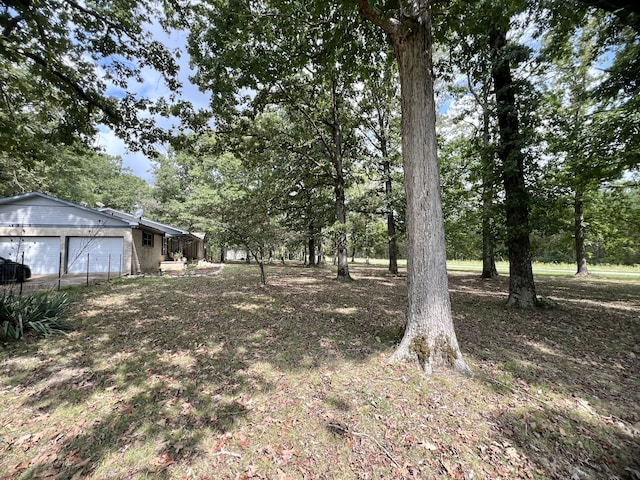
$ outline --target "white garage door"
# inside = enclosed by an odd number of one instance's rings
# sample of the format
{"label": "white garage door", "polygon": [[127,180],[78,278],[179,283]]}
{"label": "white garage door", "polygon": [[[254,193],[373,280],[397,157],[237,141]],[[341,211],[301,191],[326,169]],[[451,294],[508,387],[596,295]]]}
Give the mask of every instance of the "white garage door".
{"label": "white garage door", "polygon": [[68,239],[67,256],[67,273],[118,273],[122,272],[123,257],[124,251],[124,241],[122,237],[71,237]]}
{"label": "white garage door", "polygon": [[60,237],[0,237],[0,256],[16,261],[22,262],[22,253],[24,253],[24,263],[30,267],[33,274],[58,274],[60,262]]}

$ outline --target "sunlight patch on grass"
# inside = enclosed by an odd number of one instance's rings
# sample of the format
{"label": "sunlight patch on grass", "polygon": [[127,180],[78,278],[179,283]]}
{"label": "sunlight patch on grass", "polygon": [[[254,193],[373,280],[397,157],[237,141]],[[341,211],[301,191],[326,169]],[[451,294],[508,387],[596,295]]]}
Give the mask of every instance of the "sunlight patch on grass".
{"label": "sunlight patch on grass", "polygon": [[355,315],[358,313],[359,309],[356,307],[340,307],[330,310],[333,312],[340,315],[346,315],[344,316],[351,315]]}
{"label": "sunlight patch on grass", "polygon": [[165,362],[170,365],[180,367],[188,371],[192,369],[197,363],[196,358],[192,356],[190,352],[185,350],[179,350],[174,352],[167,352],[161,355],[160,355],[159,359]]}
{"label": "sunlight patch on grass", "polygon": [[125,445],[105,456],[94,472],[94,477],[107,480],[111,479],[132,478],[148,478],[152,477],[154,473],[160,473],[162,466],[161,461],[157,461],[158,453],[161,447],[161,442],[147,438],[143,440],[137,440],[130,444]]}
{"label": "sunlight patch on grass", "polygon": [[89,318],[87,319],[98,317],[102,314],[102,309],[97,308],[95,309],[87,309],[83,311],[82,316],[84,318]]}
{"label": "sunlight patch on grass", "polygon": [[[558,357],[562,357],[565,355],[560,352],[550,347],[548,344],[534,341],[525,341],[524,344],[532,348],[541,353],[546,355],[550,355]],[[527,362],[530,367],[536,365],[531,364],[531,362]]]}
{"label": "sunlight patch on grass", "polygon": [[260,304],[242,303],[244,304],[238,304],[234,305],[235,308],[241,311],[253,312],[258,311],[264,308],[264,305]]}
{"label": "sunlight patch on grass", "polygon": [[[519,311],[504,308],[507,278],[484,282],[474,274],[451,274],[452,300],[459,342],[476,375],[470,378],[442,370],[425,378],[415,365],[386,363],[403,330],[406,293],[405,279],[391,279],[384,269],[354,266],[355,281],[346,287],[335,280],[332,270],[269,266],[269,285],[261,288],[255,266],[233,265],[219,276],[147,281],[130,280],[77,292],[74,319],[80,328],[70,337],[27,342],[0,352],[0,396],[5,404],[23,407],[4,411],[0,468],[15,478],[43,478],[48,468],[61,478],[127,478],[341,478],[572,478],[591,480],[624,474],[638,436],[632,425],[639,412],[632,392],[638,392],[638,379],[630,374],[637,363],[638,315],[615,306],[640,298],[635,284],[545,277],[540,288],[557,296],[564,307],[548,311]],[[23,470],[18,467],[37,458],[44,460]]]}

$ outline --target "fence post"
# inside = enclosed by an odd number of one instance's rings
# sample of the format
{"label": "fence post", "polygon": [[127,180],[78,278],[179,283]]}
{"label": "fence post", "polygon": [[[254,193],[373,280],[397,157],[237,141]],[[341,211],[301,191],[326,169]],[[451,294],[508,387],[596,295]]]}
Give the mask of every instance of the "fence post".
{"label": "fence post", "polygon": [[108,281],[110,281],[110,275],[111,259],[111,254],[109,254],[108,257]]}
{"label": "fence post", "polygon": [[58,286],[57,290],[60,291],[61,287],[62,266],[62,252],[60,252],[59,255],[59,265],[58,282]]}
{"label": "fence post", "polygon": [[[22,296],[23,290],[24,281],[24,277],[20,276],[20,282],[19,296]],[[21,261],[21,265],[25,266],[24,265],[24,250],[21,254],[22,258]],[[17,274],[17,269],[16,272]]]}
{"label": "fence post", "polygon": [[86,278],[86,282],[87,286],[89,285],[89,281],[90,263],[90,253],[87,253],[87,267]]}

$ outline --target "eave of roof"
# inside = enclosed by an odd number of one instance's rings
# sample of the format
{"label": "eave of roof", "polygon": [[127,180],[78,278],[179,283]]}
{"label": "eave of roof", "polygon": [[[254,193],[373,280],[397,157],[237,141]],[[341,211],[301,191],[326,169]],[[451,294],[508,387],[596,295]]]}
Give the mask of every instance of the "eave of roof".
{"label": "eave of roof", "polygon": [[140,226],[146,227],[151,229],[155,229],[165,234],[170,237],[190,236],[195,238],[201,240],[198,236],[187,231],[171,226],[142,217],[135,217],[134,215],[111,208],[106,208],[101,209],[102,212],[109,212],[109,215],[115,216],[120,218],[135,219]]}

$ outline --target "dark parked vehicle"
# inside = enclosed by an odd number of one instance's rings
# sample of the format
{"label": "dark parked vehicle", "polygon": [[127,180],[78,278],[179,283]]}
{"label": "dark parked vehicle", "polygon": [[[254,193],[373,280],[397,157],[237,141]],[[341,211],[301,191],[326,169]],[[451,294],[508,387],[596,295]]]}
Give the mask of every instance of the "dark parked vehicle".
{"label": "dark parked vehicle", "polygon": [[0,257],[0,282],[11,282],[13,281],[22,282],[31,277],[31,271],[28,266]]}

